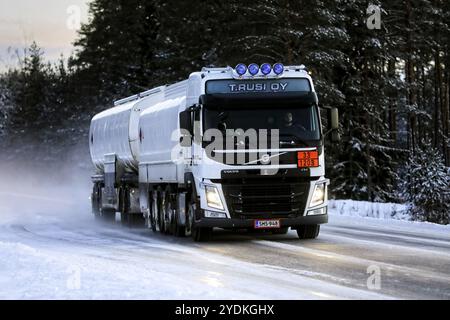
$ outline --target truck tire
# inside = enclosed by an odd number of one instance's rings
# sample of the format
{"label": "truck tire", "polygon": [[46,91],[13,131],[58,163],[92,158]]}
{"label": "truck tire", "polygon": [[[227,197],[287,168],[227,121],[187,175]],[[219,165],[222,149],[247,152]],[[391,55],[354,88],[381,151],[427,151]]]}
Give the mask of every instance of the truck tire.
{"label": "truck tire", "polygon": [[197,207],[198,206],[194,203],[189,206],[187,225],[188,224],[189,224],[189,228],[187,228],[192,238],[195,242],[204,242],[210,240],[212,235],[212,228],[198,227],[195,224],[195,211]]}
{"label": "truck tire", "polygon": [[[186,236],[186,227],[179,224],[178,225],[178,221],[180,221],[180,216],[181,212],[186,212],[186,201],[184,204],[184,208],[180,208],[180,202],[177,195],[177,197],[175,200],[176,205],[175,208],[175,222],[174,234],[177,238],[178,237],[182,238]],[[184,218],[186,224],[187,224],[186,217]]]}
{"label": "truck tire", "polygon": [[302,239],[314,239],[318,237],[320,230],[320,225],[302,225],[297,228],[297,233],[299,238]]}
{"label": "truck tire", "polygon": [[170,212],[171,208],[170,201],[170,194],[168,191],[164,191],[160,193],[160,209],[159,207],[160,213],[159,218],[161,223],[159,231],[163,234],[170,234]]}
{"label": "truck tire", "polygon": [[179,224],[181,211],[178,205],[179,201],[178,196],[175,198],[174,205],[174,211],[173,230],[173,234],[177,237],[184,237],[185,235],[185,226],[183,226]]}
{"label": "truck tire", "polygon": [[158,194],[155,190],[151,192],[151,197],[150,216],[150,226],[153,232],[155,232],[157,231],[158,221],[158,214],[159,216],[158,209]]}
{"label": "truck tire", "polygon": [[94,185],[91,197],[92,212],[96,218],[99,216],[100,216],[100,212],[99,195],[100,197],[99,189],[97,185]]}
{"label": "truck tire", "polygon": [[185,237],[186,234],[185,227],[178,224],[178,220],[176,218],[175,223],[174,235],[177,237]]}
{"label": "truck tire", "polygon": [[157,211],[157,215],[158,229],[160,233],[164,234],[165,226],[164,212],[163,206],[164,208],[163,200],[164,196],[163,191],[162,193],[160,189],[158,189],[157,194],[157,206],[158,210]]}

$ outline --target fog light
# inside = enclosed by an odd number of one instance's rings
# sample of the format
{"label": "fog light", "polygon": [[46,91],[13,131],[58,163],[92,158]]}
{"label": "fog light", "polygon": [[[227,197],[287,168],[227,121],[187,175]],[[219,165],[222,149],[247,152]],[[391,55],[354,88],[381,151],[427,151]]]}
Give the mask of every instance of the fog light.
{"label": "fog light", "polygon": [[309,216],[314,215],[323,215],[327,213],[327,207],[323,207],[321,208],[308,211],[307,215]]}
{"label": "fog light", "polygon": [[227,218],[226,213],[220,212],[218,212],[206,210],[204,212],[205,217],[210,218]]}

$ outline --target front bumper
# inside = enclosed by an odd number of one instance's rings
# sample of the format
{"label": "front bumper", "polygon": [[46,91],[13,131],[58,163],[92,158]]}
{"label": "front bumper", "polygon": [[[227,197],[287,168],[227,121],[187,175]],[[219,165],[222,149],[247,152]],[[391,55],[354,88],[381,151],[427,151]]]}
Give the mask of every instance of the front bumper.
{"label": "front bumper", "polygon": [[[203,218],[195,222],[196,226],[201,227],[207,227],[230,228],[250,228],[254,227],[254,221],[257,219],[240,219],[234,218],[230,219],[210,218]],[[301,216],[293,218],[279,218],[281,227],[292,227],[294,228],[303,225],[309,225],[324,224],[328,222],[328,214],[322,214],[324,215],[308,216]]]}

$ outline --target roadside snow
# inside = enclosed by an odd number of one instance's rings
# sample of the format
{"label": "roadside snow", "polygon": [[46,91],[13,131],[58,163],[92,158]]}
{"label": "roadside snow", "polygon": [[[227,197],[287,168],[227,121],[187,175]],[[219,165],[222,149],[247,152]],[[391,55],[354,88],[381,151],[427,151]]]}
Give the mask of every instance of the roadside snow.
{"label": "roadside snow", "polygon": [[329,200],[329,215],[336,215],[356,217],[367,217],[381,219],[408,220],[406,221],[412,220],[408,213],[406,205],[393,203],[381,203],[364,201],[344,200]]}
{"label": "roadside snow", "polygon": [[412,221],[410,215],[408,214],[406,205],[402,204],[388,203],[374,203],[365,201],[343,200],[330,200],[329,205],[329,221],[332,225],[349,226],[357,227],[363,229],[367,232],[369,230],[390,230],[393,232],[399,232],[414,233],[419,235],[440,237],[444,241],[450,241],[450,225],[442,225],[420,221]]}

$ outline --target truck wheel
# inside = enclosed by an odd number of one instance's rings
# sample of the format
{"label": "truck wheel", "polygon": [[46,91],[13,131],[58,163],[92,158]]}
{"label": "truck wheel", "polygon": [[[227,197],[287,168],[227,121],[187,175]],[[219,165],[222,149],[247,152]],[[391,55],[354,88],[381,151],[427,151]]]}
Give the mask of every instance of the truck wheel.
{"label": "truck wheel", "polygon": [[302,225],[297,228],[297,233],[299,238],[302,239],[314,239],[318,237],[320,230],[320,225]]}
{"label": "truck wheel", "polygon": [[185,227],[178,224],[178,220],[176,218],[175,222],[175,226],[174,235],[177,237],[185,237],[186,231],[185,232]]}
{"label": "truck wheel", "polygon": [[164,234],[170,234],[170,224],[168,208],[170,200],[169,199],[169,193],[167,192],[161,192],[160,195],[159,219],[160,221],[160,232]]}
{"label": "truck wheel", "polygon": [[100,216],[100,211],[99,196],[100,194],[97,185],[94,185],[91,197],[92,212],[96,218]]}
{"label": "truck wheel", "polygon": [[212,228],[203,228],[195,226],[195,216],[196,204],[191,204],[189,208],[188,220],[186,224],[190,227],[185,229],[189,229],[189,232],[195,242],[204,242],[210,240],[212,235]]}
{"label": "truck wheel", "polygon": [[[180,213],[178,207],[174,202],[170,201],[169,209],[168,209],[170,213],[170,233],[177,237],[184,237],[185,233],[185,227],[178,224],[179,219],[179,215]],[[176,199],[176,203],[178,203],[178,199]]]}
{"label": "truck wheel", "polygon": [[[174,229],[174,235],[177,237],[184,237],[186,234],[186,227],[181,225],[178,223],[180,220],[181,209],[178,204],[179,204],[179,202],[178,195],[177,198],[175,200],[176,206],[175,206]],[[186,208],[183,208],[183,213],[185,209]]]}
{"label": "truck wheel", "polygon": [[158,214],[159,216],[158,209],[158,195],[157,191],[152,191],[151,198],[151,202],[150,221],[150,226],[153,232],[155,232],[157,231],[158,221]]}
{"label": "truck wheel", "polygon": [[163,197],[160,191],[158,189],[157,194],[157,209],[158,207],[157,214],[157,218],[158,228],[160,233],[164,233],[165,228],[164,223],[163,212],[163,206],[162,201],[163,203]]}
{"label": "truck wheel", "polygon": [[285,227],[277,229],[276,229],[272,231],[272,234],[279,235],[284,235],[288,233],[289,227]]}
{"label": "truck wheel", "polygon": [[166,228],[166,233],[168,234],[175,235],[176,233],[177,221],[177,217],[176,213],[177,209],[176,205],[174,203],[172,193],[170,187],[167,187],[165,193],[165,206]]}
{"label": "truck wheel", "polygon": [[185,236],[188,236],[186,237],[192,236],[193,220],[194,220],[195,212],[195,204],[190,204],[188,208],[187,217],[186,217]]}

